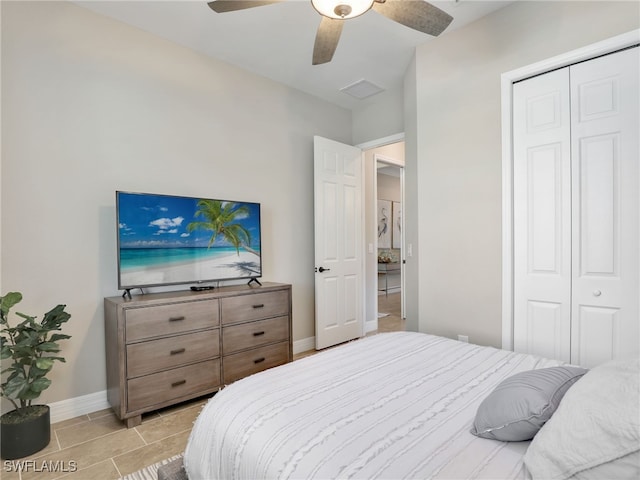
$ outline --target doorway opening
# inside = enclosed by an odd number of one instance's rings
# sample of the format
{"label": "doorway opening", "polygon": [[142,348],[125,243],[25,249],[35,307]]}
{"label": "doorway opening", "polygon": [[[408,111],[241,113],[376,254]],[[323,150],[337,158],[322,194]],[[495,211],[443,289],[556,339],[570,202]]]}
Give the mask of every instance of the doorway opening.
{"label": "doorway opening", "polygon": [[365,333],[405,330],[404,269],[404,218],[402,211],[404,200],[404,138],[395,138],[393,142],[373,143],[363,148],[365,168],[365,188],[366,206],[365,236],[367,256],[365,261],[366,279],[365,293],[366,311]]}
{"label": "doorway opening", "polygon": [[402,214],[403,196],[403,173],[404,167],[388,161],[387,157],[374,153],[374,159],[376,166],[375,186],[376,198],[377,278],[378,332],[405,330],[402,298],[403,258],[402,246],[403,218]]}

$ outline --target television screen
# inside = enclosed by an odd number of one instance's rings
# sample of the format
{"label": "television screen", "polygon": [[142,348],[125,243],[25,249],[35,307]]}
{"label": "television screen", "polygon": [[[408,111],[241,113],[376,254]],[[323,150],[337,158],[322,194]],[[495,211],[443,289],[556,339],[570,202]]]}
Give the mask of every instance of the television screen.
{"label": "television screen", "polygon": [[116,196],[116,211],[118,231],[118,288],[126,290],[134,288],[206,282],[247,278],[254,279],[261,277],[261,253],[260,204],[213,199],[117,191]]}

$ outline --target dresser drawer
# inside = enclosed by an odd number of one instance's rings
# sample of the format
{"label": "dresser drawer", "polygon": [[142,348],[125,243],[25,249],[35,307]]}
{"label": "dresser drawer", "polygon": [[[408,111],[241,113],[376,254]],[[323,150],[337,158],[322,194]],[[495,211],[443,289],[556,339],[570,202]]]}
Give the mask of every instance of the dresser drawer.
{"label": "dresser drawer", "polygon": [[282,341],[288,341],[289,329],[289,317],[285,316],[225,327],[223,329],[223,354],[227,354],[271,343]]}
{"label": "dresser drawer", "polygon": [[276,291],[257,294],[236,296],[221,299],[222,324],[227,324],[278,316],[288,315],[289,311],[290,303],[288,291]]}
{"label": "dresser drawer", "polygon": [[132,378],[180,366],[189,363],[193,363],[219,356],[219,329],[206,331],[153,340],[127,345],[127,378]]}
{"label": "dresser drawer", "polygon": [[285,342],[258,348],[248,351],[225,356],[223,359],[223,380],[226,385],[238,379],[278,365],[284,364],[289,361],[289,346],[288,342]]}
{"label": "dresser drawer", "polygon": [[198,329],[214,327],[219,325],[219,318],[218,299],[203,301],[198,301],[186,303],[178,303],[141,308],[127,309],[125,314],[126,322],[126,341],[129,342],[148,338],[187,332]]}
{"label": "dresser drawer", "polygon": [[220,359],[215,359],[191,365],[128,380],[128,411],[140,410],[178,398],[212,390],[220,384]]}

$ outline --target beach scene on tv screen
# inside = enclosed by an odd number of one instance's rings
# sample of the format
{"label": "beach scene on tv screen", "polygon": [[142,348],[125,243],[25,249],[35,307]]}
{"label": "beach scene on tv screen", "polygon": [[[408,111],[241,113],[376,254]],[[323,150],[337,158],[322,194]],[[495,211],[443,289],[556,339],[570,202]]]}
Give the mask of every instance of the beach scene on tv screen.
{"label": "beach scene on tv screen", "polygon": [[259,204],[172,196],[124,193],[118,192],[118,220],[120,283],[121,288],[241,278],[253,278],[261,276],[260,246],[260,215]]}

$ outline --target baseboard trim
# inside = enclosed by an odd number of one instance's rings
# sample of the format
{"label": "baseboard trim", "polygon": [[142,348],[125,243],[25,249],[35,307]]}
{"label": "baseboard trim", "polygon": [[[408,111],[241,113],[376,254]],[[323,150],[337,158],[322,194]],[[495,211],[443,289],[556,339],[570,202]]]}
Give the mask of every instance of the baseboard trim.
{"label": "baseboard trim", "polygon": [[365,333],[370,333],[368,332],[376,331],[378,328],[378,320],[376,319],[374,320],[370,320],[365,322]]}
{"label": "baseboard trim", "polygon": [[51,423],[55,423],[109,408],[110,408],[107,398],[107,390],[94,393],[48,404],[50,408]]}
{"label": "baseboard trim", "polygon": [[315,337],[309,337],[304,339],[293,342],[293,355],[315,349]]}

